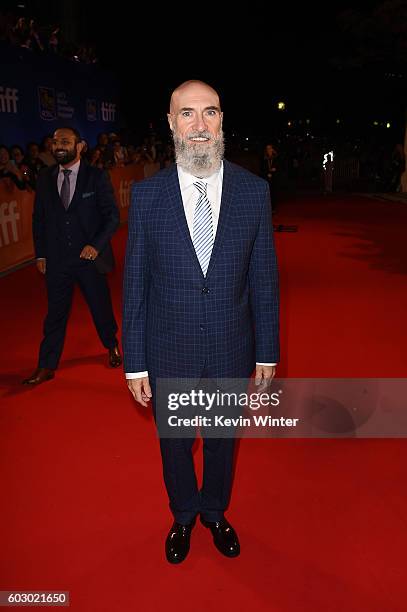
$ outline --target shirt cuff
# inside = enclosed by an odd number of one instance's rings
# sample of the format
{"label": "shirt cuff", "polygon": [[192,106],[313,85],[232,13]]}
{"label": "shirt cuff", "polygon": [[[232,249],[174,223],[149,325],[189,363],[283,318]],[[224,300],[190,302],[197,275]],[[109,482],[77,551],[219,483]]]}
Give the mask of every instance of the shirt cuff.
{"label": "shirt cuff", "polygon": [[148,371],[142,371],[144,372],[126,373],[125,374],[126,379],[135,379],[139,378],[148,377]]}
{"label": "shirt cuff", "polygon": [[[125,373],[126,380],[127,379],[134,379],[139,378],[148,377],[148,371],[142,371],[144,372],[129,373]],[[278,364],[276,363],[263,363],[257,362],[256,365],[276,366]]]}

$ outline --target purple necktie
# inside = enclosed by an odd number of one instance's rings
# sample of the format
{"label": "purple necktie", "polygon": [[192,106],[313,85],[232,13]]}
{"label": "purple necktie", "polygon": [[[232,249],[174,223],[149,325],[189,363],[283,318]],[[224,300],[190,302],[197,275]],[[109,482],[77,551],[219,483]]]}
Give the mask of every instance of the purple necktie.
{"label": "purple necktie", "polygon": [[71,170],[67,169],[63,169],[64,178],[63,181],[61,188],[60,197],[62,202],[65,209],[66,210],[68,209],[70,202],[70,183],[69,176],[72,172]]}

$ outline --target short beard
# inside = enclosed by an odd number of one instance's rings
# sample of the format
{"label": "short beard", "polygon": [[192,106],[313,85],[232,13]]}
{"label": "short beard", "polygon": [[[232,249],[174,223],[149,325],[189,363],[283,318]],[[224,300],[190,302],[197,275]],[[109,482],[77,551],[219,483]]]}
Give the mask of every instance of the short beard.
{"label": "short beard", "polygon": [[55,160],[56,158],[57,163],[63,166],[71,162],[76,159],[77,153],[77,148],[75,144],[75,147],[68,151],[65,151],[63,157],[59,157],[54,154]]}
{"label": "short beard", "polygon": [[[214,138],[208,131],[202,132],[190,132],[184,139],[180,137],[174,132],[173,133],[176,162],[184,171],[197,177],[205,178],[210,176],[219,170],[224,154],[224,133],[220,131],[218,137]],[[187,139],[195,137],[202,137],[209,138],[211,142],[207,143],[192,142]]]}

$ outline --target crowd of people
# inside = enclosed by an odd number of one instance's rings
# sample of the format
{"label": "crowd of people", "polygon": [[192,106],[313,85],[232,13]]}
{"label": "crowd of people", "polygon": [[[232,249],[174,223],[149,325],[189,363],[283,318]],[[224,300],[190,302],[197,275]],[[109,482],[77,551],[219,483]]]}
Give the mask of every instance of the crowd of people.
{"label": "crowd of people", "polygon": [[73,61],[89,64],[94,64],[98,62],[95,47],[87,42],[76,44],[68,40],[59,24],[47,24],[39,23],[34,19],[29,17],[19,16],[11,11],[0,11],[0,40],[4,41],[14,46],[36,53],[51,53],[60,55]]}
{"label": "crowd of people", "polygon": [[278,138],[266,142],[265,146],[260,142],[243,142],[230,148],[229,158],[266,179],[269,183],[271,192],[307,189],[326,191],[327,168],[332,171],[333,189],[369,192],[401,192],[401,178],[406,167],[403,145],[389,142],[371,142],[367,139],[346,139],[340,141],[323,137],[304,138],[290,135],[290,137]]}
{"label": "crowd of people", "polygon": [[132,164],[145,166],[147,164],[158,164],[159,168],[165,167],[174,161],[174,150],[172,144],[168,143],[163,144],[161,140],[152,135],[145,137],[142,144],[124,144],[118,135],[114,133],[107,134],[102,132],[98,137],[96,146],[90,150],[86,143],[86,155],[89,163],[97,167],[108,169],[114,167],[121,167]]}
{"label": "crowd of people", "polygon": [[[298,138],[285,139],[276,139],[265,144],[255,143],[249,147],[232,142],[227,143],[229,158],[267,180],[269,184],[273,202],[277,202],[279,192],[307,188],[320,188],[325,192],[324,182],[326,170],[323,164],[324,157],[332,150],[335,158],[332,162],[333,173],[336,167],[336,187],[346,188],[346,180],[359,190],[382,192],[401,192],[401,177],[405,169],[405,158],[402,145],[391,146],[371,147],[361,142],[332,143],[324,139],[305,140]],[[91,166],[106,169],[135,165],[145,167],[147,163],[156,170],[166,167],[174,162],[174,148],[173,143],[152,133],[144,137],[143,142],[134,144],[129,134],[106,133],[99,133],[95,146],[91,146],[83,139],[84,146],[82,156]],[[0,145],[0,179],[9,178],[20,189],[31,191],[35,190],[36,180],[41,169],[54,164],[55,159],[52,153],[52,136],[47,135],[40,144],[33,142],[27,143],[25,149],[18,144],[12,146]],[[338,182],[339,166],[352,161],[358,177],[341,177],[342,183]]]}
{"label": "crowd of people", "polygon": [[[91,148],[85,140],[82,141],[84,145],[82,155],[89,165],[99,168],[109,169],[131,165],[145,166],[147,164],[155,164],[157,169],[168,166],[174,159],[174,152],[171,144],[163,144],[153,136],[146,136],[142,144],[132,144],[124,145],[116,133],[101,133],[98,137],[96,146]],[[44,168],[56,163],[52,150],[52,136],[46,136],[41,143],[29,142],[24,148],[17,144],[10,147],[0,144],[0,179],[10,179],[18,189],[23,190],[34,191],[39,173]]]}

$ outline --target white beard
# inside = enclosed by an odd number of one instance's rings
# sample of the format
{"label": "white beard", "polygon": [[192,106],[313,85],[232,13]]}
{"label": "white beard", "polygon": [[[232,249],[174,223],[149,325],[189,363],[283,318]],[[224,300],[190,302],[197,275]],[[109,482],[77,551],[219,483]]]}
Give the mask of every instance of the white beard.
{"label": "white beard", "polygon": [[[176,162],[182,169],[188,173],[201,178],[209,177],[219,170],[224,153],[224,135],[221,130],[216,140],[210,133],[205,131],[200,133],[192,132],[187,135],[185,140],[177,136],[174,131],[173,134]],[[204,143],[194,142],[187,139],[195,137],[202,137],[209,138],[210,142]]]}

